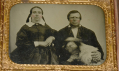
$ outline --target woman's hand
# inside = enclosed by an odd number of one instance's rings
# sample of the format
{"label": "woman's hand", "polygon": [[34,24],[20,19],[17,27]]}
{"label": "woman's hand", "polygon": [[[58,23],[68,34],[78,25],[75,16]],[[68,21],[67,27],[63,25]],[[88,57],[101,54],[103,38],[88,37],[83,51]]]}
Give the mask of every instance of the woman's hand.
{"label": "woman's hand", "polygon": [[40,46],[47,47],[48,45],[48,43],[44,41],[35,41],[34,43],[35,47]]}
{"label": "woman's hand", "polygon": [[40,46],[46,47],[51,45],[52,41],[56,39],[52,36],[49,37],[45,40],[47,41],[34,41],[34,43],[35,47]]}
{"label": "woman's hand", "polygon": [[45,42],[48,43],[48,47],[49,46],[51,45],[53,40],[55,40],[55,37],[51,36],[47,38]]}

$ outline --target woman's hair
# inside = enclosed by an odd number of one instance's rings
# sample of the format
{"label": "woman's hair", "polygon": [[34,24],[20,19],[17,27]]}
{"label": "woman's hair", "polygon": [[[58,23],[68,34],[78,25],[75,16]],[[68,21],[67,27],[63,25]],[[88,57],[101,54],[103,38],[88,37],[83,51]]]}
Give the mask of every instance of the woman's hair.
{"label": "woman's hair", "polygon": [[73,10],[69,12],[67,16],[68,21],[69,19],[70,14],[75,13],[79,13],[80,16],[79,20],[80,19],[81,21],[82,17],[80,12],[76,10]]}
{"label": "woman's hair", "polygon": [[[32,13],[32,11],[34,8],[38,8],[42,11],[42,15],[43,15],[43,11],[42,8],[38,7],[39,6],[35,6],[30,9],[30,13],[27,18],[26,23],[29,22],[29,19]],[[41,18],[45,21],[44,17]]]}

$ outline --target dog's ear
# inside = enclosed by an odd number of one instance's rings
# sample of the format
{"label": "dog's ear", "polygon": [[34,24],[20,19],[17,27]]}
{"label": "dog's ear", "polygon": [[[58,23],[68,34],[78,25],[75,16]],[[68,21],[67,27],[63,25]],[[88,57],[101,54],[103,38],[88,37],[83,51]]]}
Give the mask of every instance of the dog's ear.
{"label": "dog's ear", "polygon": [[81,46],[81,41],[74,41],[77,46]]}
{"label": "dog's ear", "polygon": [[62,47],[63,49],[67,47],[66,46],[68,42],[69,41],[64,41]]}

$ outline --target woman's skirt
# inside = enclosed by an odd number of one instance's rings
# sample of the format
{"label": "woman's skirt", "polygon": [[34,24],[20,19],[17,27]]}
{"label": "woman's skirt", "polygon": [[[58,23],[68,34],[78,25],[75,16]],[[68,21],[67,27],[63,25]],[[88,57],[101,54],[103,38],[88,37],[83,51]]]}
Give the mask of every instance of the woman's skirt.
{"label": "woman's skirt", "polygon": [[25,49],[27,50],[24,49],[16,48],[10,55],[11,60],[16,63],[21,64],[58,64],[59,63],[58,58],[54,51],[51,49],[49,49],[53,47],[44,47],[38,46],[40,47]]}

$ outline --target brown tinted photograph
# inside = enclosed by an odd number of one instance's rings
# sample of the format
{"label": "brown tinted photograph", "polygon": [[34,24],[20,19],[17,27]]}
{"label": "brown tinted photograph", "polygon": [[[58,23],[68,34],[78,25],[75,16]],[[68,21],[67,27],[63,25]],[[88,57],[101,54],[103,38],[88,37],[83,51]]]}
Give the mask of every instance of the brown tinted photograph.
{"label": "brown tinted photograph", "polygon": [[52,4],[17,4],[12,7],[10,11],[10,28],[9,33],[10,31],[9,40],[9,54],[10,58],[14,63],[21,64],[31,64],[60,65],[100,65],[104,63],[106,59],[106,46],[105,27],[105,18],[103,10],[99,7],[94,5],[72,5]]}

